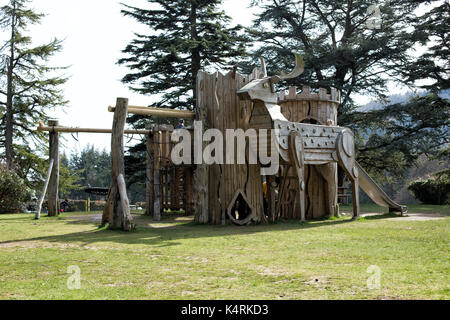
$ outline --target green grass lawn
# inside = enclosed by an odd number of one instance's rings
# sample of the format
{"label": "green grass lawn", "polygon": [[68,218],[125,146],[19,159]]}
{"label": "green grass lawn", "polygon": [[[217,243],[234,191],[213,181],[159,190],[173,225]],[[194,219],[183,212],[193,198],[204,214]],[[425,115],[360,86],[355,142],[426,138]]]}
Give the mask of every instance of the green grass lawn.
{"label": "green grass lawn", "polygon": [[[191,218],[176,215],[157,223],[144,216],[137,217],[138,229],[131,234],[98,228],[98,222],[92,214],[71,213],[57,218],[44,217],[36,222],[31,214],[0,215],[0,299],[450,299],[450,267],[449,233],[450,217],[423,221],[415,221],[390,215],[369,217],[356,221],[344,218],[303,223],[295,221],[245,227],[196,225]],[[81,269],[81,290],[67,289],[67,268],[74,265]],[[371,264],[381,268],[381,289],[369,289],[366,284],[370,274],[366,272]],[[439,212],[448,215],[449,207],[417,206],[409,210],[421,212]],[[363,206],[362,212],[374,212],[370,206]]]}

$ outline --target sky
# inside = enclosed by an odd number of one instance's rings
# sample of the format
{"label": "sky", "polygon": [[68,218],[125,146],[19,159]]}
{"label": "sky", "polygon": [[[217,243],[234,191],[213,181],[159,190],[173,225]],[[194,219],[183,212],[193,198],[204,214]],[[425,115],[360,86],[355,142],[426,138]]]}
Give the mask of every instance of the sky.
{"label": "sky", "polygon": [[[132,39],[135,32],[145,32],[145,27],[130,18],[122,16],[120,12],[122,7],[119,1],[111,0],[36,0],[31,3],[31,7],[46,15],[42,20],[40,24],[29,28],[29,33],[36,45],[48,42],[54,38],[63,39],[63,50],[55,55],[49,63],[53,66],[70,66],[66,73],[71,78],[63,87],[68,104],[66,108],[48,112],[50,117],[58,119],[61,125],[75,127],[111,128],[113,115],[106,110],[109,105],[114,105],[117,97],[127,97],[131,105],[148,105],[152,102],[151,97],[135,94],[119,81],[129,70],[116,64],[117,60],[124,56],[121,52]],[[64,150],[69,154],[80,151],[85,145],[90,144],[100,149],[110,150],[110,135],[100,134],[78,134],[78,141],[74,140],[70,134],[65,134]],[[250,0],[225,0],[223,6],[227,14],[233,18],[233,24],[250,25],[255,9],[249,7]],[[122,0],[121,2],[138,7],[147,7],[147,0]],[[4,4],[6,0],[0,0],[0,5]]]}

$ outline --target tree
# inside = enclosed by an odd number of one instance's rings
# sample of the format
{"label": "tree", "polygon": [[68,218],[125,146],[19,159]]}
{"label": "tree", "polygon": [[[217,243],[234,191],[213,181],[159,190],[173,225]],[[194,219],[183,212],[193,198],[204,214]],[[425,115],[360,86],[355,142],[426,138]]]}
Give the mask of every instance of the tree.
{"label": "tree", "polygon": [[[120,59],[118,63],[126,66],[131,70],[122,80],[125,84],[129,84],[131,89],[139,93],[152,96],[155,100],[151,107],[162,107],[192,110],[195,105],[196,87],[196,77],[199,70],[209,65],[222,69],[235,64],[235,59],[245,56],[246,37],[240,33],[242,26],[227,27],[231,20],[219,7],[221,0],[176,0],[172,1],[156,0],[148,0],[150,9],[145,9],[128,6],[122,12],[125,16],[130,17],[149,27],[148,34],[136,34],[136,38],[122,51],[128,56]],[[141,142],[131,149],[131,154],[126,157],[127,183],[145,182],[146,142]],[[127,120],[136,128],[145,128],[145,124],[152,121],[139,116],[133,116]],[[158,121],[167,122],[166,118]]]}
{"label": "tree", "polygon": [[79,183],[81,179],[82,170],[77,170],[70,165],[70,160],[64,152],[60,157],[60,171],[59,188],[59,192],[62,197],[66,197],[76,191],[81,190],[84,186]]}
{"label": "tree", "polygon": [[177,0],[173,1],[157,0],[148,0],[151,9],[145,9],[128,6],[121,12],[126,16],[131,17],[150,28],[147,34],[135,34],[136,38],[122,51],[129,57],[120,59],[118,63],[126,66],[132,71],[121,80],[125,83],[131,85],[131,89],[139,93],[161,97],[151,106],[183,109],[192,109],[195,104],[196,73],[206,64],[210,63],[222,68],[234,63],[233,59],[244,55],[246,38],[238,33],[242,28],[238,26],[231,28],[227,27],[231,19],[222,11],[218,10],[221,0]]}
{"label": "tree", "polygon": [[369,166],[379,166],[378,171],[382,171],[383,167],[394,168],[401,174],[404,166],[408,167],[415,163],[420,154],[441,159],[448,160],[448,146],[450,142],[450,102],[444,95],[449,93],[450,85],[450,31],[448,27],[450,20],[448,13],[450,9],[450,4],[445,1],[420,16],[411,17],[410,23],[415,27],[412,34],[424,48],[423,53],[414,59],[401,70],[406,83],[428,90],[423,94],[418,95],[406,102],[387,105],[382,110],[375,110],[363,115],[356,112],[349,117],[358,129],[359,133],[368,133],[368,129],[374,130],[359,148],[361,162],[365,162]]}
{"label": "tree", "polygon": [[15,171],[3,165],[3,163],[0,163],[0,214],[11,213],[16,213],[21,212],[24,208],[25,202],[31,200],[31,195],[30,191],[27,187],[24,182],[15,172]]}
{"label": "tree", "polygon": [[[391,105],[376,111],[361,112],[355,100],[356,95],[367,95],[377,99],[385,99],[388,88],[392,83],[412,85],[415,59],[409,50],[417,44],[429,43],[425,35],[428,29],[416,16],[415,11],[422,2],[401,0],[379,1],[374,6],[372,1],[292,0],[256,0],[252,2],[263,9],[254,22],[254,26],[249,32],[258,41],[264,43],[254,53],[255,58],[261,56],[266,58],[271,73],[278,73],[282,69],[291,69],[292,50],[300,52],[305,58],[305,72],[301,77],[288,81],[288,85],[309,85],[313,87],[335,87],[342,92],[342,100],[338,110],[338,121],[340,125],[351,127],[357,135],[358,158],[371,172],[402,174],[404,168],[412,165],[419,154],[431,150],[446,141],[448,112],[445,100],[436,100],[436,104],[429,108],[424,107],[429,100],[420,101],[414,100],[406,106],[403,104]],[[431,56],[424,56],[423,60],[430,60]]]}
{"label": "tree", "polygon": [[27,7],[29,0],[9,0],[8,4],[0,8],[0,27],[8,32],[10,36],[0,47],[0,67],[2,71],[0,75],[0,113],[1,117],[0,128],[4,139],[0,140],[0,146],[4,147],[7,164],[10,168],[15,160],[15,152],[21,143],[27,153],[31,153],[31,139],[38,144],[45,140],[44,134],[35,132],[34,127],[40,120],[44,120],[48,109],[62,106],[66,104],[59,86],[66,82],[67,78],[54,75],[58,70],[65,69],[48,66],[48,59],[61,49],[61,41],[55,39],[48,43],[33,47],[31,38],[24,34],[28,26],[39,23],[44,15],[36,13]]}
{"label": "tree", "polygon": [[111,155],[104,150],[102,151],[97,150],[92,146],[87,145],[83,150],[82,149],[80,154],[72,154],[70,161],[68,161],[68,166],[72,172],[78,172],[76,185],[82,186],[76,190],[72,190],[67,196],[73,198],[84,198],[86,195],[82,189],[89,186],[94,187],[107,187],[110,185],[111,173]]}
{"label": "tree", "polygon": [[417,25],[415,32],[417,38],[421,39],[421,44],[427,47],[423,54],[418,57],[403,74],[406,77],[408,82],[413,83],[418,80],[427,80],[432,82],[420,84],[421,87],[432,92],[437,92],[450,88],[450,31],[449,27],[450,23],[450,17],[447,12],[450,12],[450,3],[444,0],[440,5],[435,7],[423,15],[412,19],[411,23]]}

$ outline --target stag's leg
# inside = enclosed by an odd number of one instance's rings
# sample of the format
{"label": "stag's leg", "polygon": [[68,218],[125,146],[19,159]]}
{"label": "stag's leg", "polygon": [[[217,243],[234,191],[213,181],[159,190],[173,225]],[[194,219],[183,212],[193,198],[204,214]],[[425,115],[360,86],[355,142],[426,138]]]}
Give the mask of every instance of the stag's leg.
{"label": "stag's leg", "polygon": [[316,166],[324,180],[326,181],[326,203],[327,213],[331,216],[336,216],[338,212],[337,211],[337,186],[338,182],[337,175],[337,163],[328,163],[328,164]]}
{"label": "stag's leg", "polygon": [[289,135],[289,151],[290,159],[292,164],[295,169],[298,179],[299,187],[300,209],[301,221],[305,221],[306,217],[305,206],[305,187],[306,189],[304,178],[304,161],[303,142],[301,137],[298,132],[291,132]]}
{"label": "stag's leg", "polygon": [[359,194],[359,180],[358,182],[359,173],[358,169],[356,165],[354,145],[354,140],[353,133],[348,129],[344,129],[339,135],[337,141],[337,156],[339,160],[339,164],[341,165],[350,179],[352,184],[353,206],[353,219],[357,219],[360,215]]}
{"label": "stag's leg", "polygon": [[276,211],[274,220],[279,218],[281,214],[281,207],[284,195],[286,188],[287,181],[288,179],[288,175],[290,170],[290,166],[289,165],[285,165],[283,169],[283,176],[279,190],[277,206],[276,207]]}
{"label": "stag's leg", "polygon": [[360,212],[359,193],[359,181],[358,176],[353,175],[352,180],[352,186],[353,206],[353,219],[358,219],[360,216]]}
{"label": "stag's leg", "polygon": [[302,167],[296,167],[296,171],[298,179],[299,185],[299,195],[300,207],[301,221],[305,221],[306,216],[305,209],[305,189],[304,172],[304,168]]}

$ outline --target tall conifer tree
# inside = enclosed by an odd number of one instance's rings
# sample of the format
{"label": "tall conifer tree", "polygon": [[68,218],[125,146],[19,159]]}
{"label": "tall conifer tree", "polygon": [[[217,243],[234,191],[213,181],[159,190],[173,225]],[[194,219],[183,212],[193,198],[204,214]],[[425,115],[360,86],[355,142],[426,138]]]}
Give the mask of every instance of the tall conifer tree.
{"label": "tall conifer tree", "polygon": [[[246,48],[246,38],[241,31],[243,27],[239,26],[230,27],[231,19],[220,7],[222,0],[148,0],[148,8],[138,8],[126,5],[122,12],[126,17],[130,17],[149,27],[146,34],[136,34],[135,39],[131,41],[123,51],[126,56],[117,62],[129,68],[131,72],[123,77],[122,81],[129,85],[131,89],[139,93],[151,96],[149,100],[153,100],[152,107],[160,107],[192,110],[195,105],[196,72],[208,66],[212,69],[226,69],[238,62],[239,58],[245,56]],[[145,143],[141,143],[130,149],[131,155],[126,158],[127,168],[127,174],[130,178],[129,182],[144,181],[146,152]],[[143,128],[148,121],[138,116],[133,116],[128,120],[137,128]]]}
{"label": "tall conifer tree", "polygon": [[[414,80],[423,79],[432,70],[437,71],[436,77],[441,77],[446,69],[436,67],[433,61],[438,53],[442,57],[448,57],[448,44],[437,43],[435,53],[429,53],[416,60],[410,51],[418,44],[430,44],[432,33],[442,36],[446,26],[444,8],[422,17],[416,17],[417,10],[424,1],[396,0],[365,1],[303,0],[254,0],[252,4],[262,9],[250,31],[254,39],[265,43],[254,54],[255,60],[260,56],[265,56],[270,73],[274,74],[281,70],[291,68],[293,49],[305,57],[305,73],[299,78],[291,80],[284,85],[309,85],[313,87],[334,87],[342,91],[342,99],[338,112],[339,125],[351,127],[357,134],[359,160],[372,172],[384,173],[388,171],[401,175],[404,168],[411,165],[420,153],[434,150],[447,140],[448,126],[448,114],[447,101],[440,99],[433,106],[426,100],[415,100],[406,106],[402,104],[387,106],[378,111],[362,112],[358,109],[357,95],[364,95],[383,100],[395,82],[412,86]],[[439,1],[425,1],[435,3]]]}
{"label": "tall conifer tree", "polygon": [[8,4],[0,8],[0,27],[9,34],[8,38],[0,47],[0,99],[0,130],[1,134],[0,146],[4,148],[8,166],[21,161],[25,158],[33,157],[32,138],[38,143],[43,141],[45,136],[35,131],[36,123],[46,118],[46,111],[50,108],[59,107],[66,104],[59,86],[66,82],[68,78],[55,76],[55,72],[62,68],[48,66],[48,59],[61,49],[61,41],[55,39],[46,44],[33,47],[31,38],[24,34],[28,26],[39,23],[44,15],[35,12],[27,7],[29,0],[9,0]]}
{"label": "tall conifer tree", "polygon": [[128,56],[119,60],[119,64],[127,66],[132,71],[123,78],[123,82],[130,85],[133,90],[139,93],[161,97],[152,106],[191,110],[195,104],[195,92],[197,72],[208,63],[220,68],[234,64],[236,60],[245,54],[245,37],[240,34],[241,26],[229,27],[231,20],[219,7],[222,1],[218,0],[176,0],[172,1],[158,0],[149,0],[149,9],[139,8],[128,6],[122,11],[125,16],[131,17],[149,27],[147,34],[136,34],[135,39],[122,51]]}

